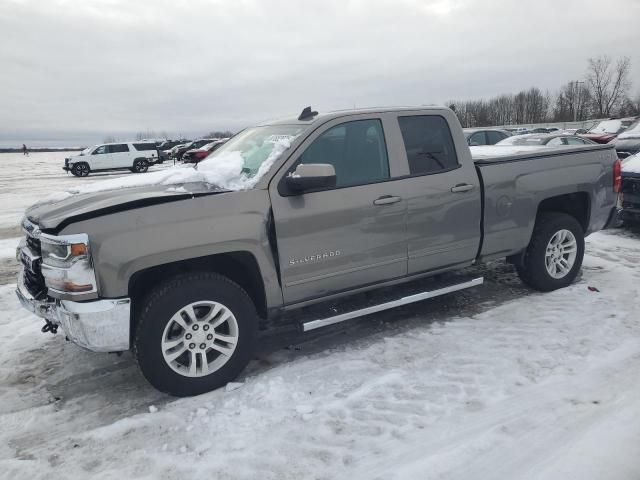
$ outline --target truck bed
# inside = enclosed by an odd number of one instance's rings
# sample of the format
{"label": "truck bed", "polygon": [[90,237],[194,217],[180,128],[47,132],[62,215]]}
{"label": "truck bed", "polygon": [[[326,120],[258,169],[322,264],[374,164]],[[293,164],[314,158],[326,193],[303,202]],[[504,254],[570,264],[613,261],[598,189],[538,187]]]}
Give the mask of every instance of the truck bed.
{"label": "truck bed", "polygon": [[564,205],[575,206],[577,217],[583,216],[581,223],[587,234],[601,229],[605,226],[616,203],[617,196],[613,191],[613,165],[617,158],[612,145],[590,145],[584,146],[534,147],[493,146],[471,148],[472,154],[484,192],[483,203],[483,240],[479,257],[484,260],[517,254],[528,244],[535,222],[537,211],[543,200],[552,208],[553,197],[562,198]]}

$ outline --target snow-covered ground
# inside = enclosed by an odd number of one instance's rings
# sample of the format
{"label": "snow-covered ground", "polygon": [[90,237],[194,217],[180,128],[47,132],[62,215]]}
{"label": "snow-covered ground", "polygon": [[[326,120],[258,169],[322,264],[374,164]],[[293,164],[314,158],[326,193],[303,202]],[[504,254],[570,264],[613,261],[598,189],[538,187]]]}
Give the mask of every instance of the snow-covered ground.
{"label": "snow-covered ground", "polygon": [[[75,177],[62,170],[66,158],[79,152],[35,152],[26,157],[21,153],[0,153],[0,239],[21,234],[18,227],[21,218],[26,207],[51,194],[71,187],[80,186],[85,187],[101,180],[123,177],[128,178],[137,176],[127,171],[120,171],[97,173],[92,174],[88,177],[80,178]],[[150,166],[150,172],[168,168],[173,166],[173,162],[166,162],[161,165]]]}
{"label": "snow-covered ground", "polygon": [[[143,478],[272,479],[574,479],[639,480],[640,468],[640,233],[613,229],[589,236],[582,278],[569,288],[543,295],[523,288],[510,267],[500,261],[478,269],[488,281],[481,287],[324,329],[311,335],[292,334],[265,339],[259,353],[237,384],[195,398],[176,399],[160,394],[144,383],[129,354],[117,355],[87,353],[58,336],[40,334],[40,320],[18,307],[9,276],[0,289],[0,478],[15,479]],[[0,269],[13,268],[14,233],[0,244]],[[40,196],[70,184],[60,175],[41,185]],[[2,205],[18,211],[25,200],[5,195]]]}

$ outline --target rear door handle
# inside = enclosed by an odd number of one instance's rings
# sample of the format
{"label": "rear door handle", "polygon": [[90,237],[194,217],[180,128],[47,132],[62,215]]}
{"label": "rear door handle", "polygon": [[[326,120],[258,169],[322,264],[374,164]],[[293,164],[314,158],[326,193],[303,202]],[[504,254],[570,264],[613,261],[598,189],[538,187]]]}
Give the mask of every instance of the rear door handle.
{"label": "rear door handle", "polygon": [[456,193],[460,193],[467,192],[472,190],[476,187],[475,186],[471,184],[458,184],[451,188],[451,192]]}
{"label": "rear door handle", "polygon": [[397,196],[386,195],[380,197],[373,202],[374,205],[387,205],[396,203],[401,201],[401,197]]}

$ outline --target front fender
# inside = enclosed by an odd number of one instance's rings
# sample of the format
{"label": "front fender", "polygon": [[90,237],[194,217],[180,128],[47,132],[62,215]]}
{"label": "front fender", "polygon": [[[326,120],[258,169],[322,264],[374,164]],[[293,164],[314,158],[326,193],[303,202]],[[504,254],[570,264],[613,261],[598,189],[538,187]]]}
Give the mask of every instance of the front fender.
{"label": "front fender", "polygon": [[65,228],[64,233],[72,231],[88,233],[100,296],[106,298],[122,297],[128,294],[129,281],[135,273],[155,266],[219,254],[242,251],[250,253],[255,258],[262,275],[267,304],[269,308],[283,304],[282,294],[268,235],[269,199],[265,191],[252,190],[239,192],[230,192],[133,209],[75,223]]}

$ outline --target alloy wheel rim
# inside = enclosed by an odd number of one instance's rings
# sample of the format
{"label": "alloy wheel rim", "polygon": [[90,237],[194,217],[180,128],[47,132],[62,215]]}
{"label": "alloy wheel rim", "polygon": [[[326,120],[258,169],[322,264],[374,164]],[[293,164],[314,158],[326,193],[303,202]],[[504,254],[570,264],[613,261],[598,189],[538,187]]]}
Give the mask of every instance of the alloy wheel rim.
{"label": "alloy wheel rim", "polygon": [[545,259],[545,264],[547,271],[552,278],[559,279],[563,278],[570,272],[574,265],[577,254],[577,242],[575,237],[571,231],[563,229],[555,233],[551,238],[546,248]]}
{"label": "alloy wheel rim", "polygon": [[161,347],[164,360],[171,369],[182,376],[191,377],[204,377],[220,369],[232,356],[238,343],[239,335],[238,323],[231,310],[222,304],[214,301],[197,301],[183,307],[174,314],[166,325],[162,336]]}

